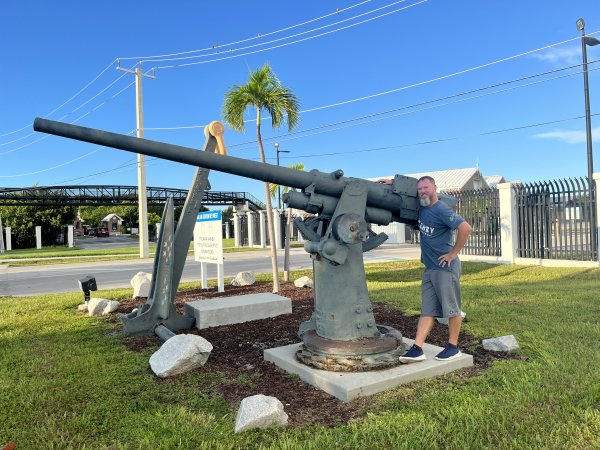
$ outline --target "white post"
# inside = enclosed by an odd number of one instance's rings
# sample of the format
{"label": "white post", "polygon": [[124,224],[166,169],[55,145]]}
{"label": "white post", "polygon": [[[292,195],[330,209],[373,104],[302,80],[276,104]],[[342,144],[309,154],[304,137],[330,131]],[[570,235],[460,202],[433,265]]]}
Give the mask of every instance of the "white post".
{"label": "white post", "polygon": [[235,211],[233,214],[234,238],[234,247],[240,247],[240,229],[239,216]]}
{"label": "white post", "polygon": [[10,251],[12,250],[11,231],[11,227],[5,227],[5,232],[6,238],[5,243],[6,251]]}
{"label": "white post", "polygon": [[281,214],[280,210],[276,209],[273,209],[274,230],[275,234],[275,247],[276,249],[280,249],[284,248],[284,243],[281,242]]}
{"label": "white post", "polygon": [[262,210],[260,212],[259,210],[260,222],[260,247],[262,248],[266,248],[266,237],[267,233],[266,232],[266,211]]}
{"label": "white post", "polygon": [[160,234],[161,227],[161,223],[157,223],[155,224],[156,228],[156,238],[158,242],[158,238]]}
{"label": "white post", "polygon": [[248,232],[248,247],[250,248],[254,247],[254,237],[255,233],[254,226],[254,217],[255,213],[248,211],[246,215],[247,216]]}
{"label": "white post", "polygon": [[5,251],[4,236],[3,232],[2,221],[1,216],[0,218],[0,254],[4,253]]}
{"label": "white post", "polygon": [[207,263],[206,262],[202,262],[200,263],[201,273],[201,288],[205,290],[208,286],[208,284]]}
{"label": "white post", "polygon": [[[593,173],[593,179],[596,187],[595,191],[596,197],[596,205],[595,203],[596,211],[596,230],[597,242],[600,243],[600,202],[598,198],[599,197],[598,192],[599,187],[600,189],[600,172]],[[598,260],[600,263],[600,251],[598,251]]]}
{"label": "white post", "polygon": [[512,187],[513,183],[501,183],[497,185],[499,191],[500,211],[501,250],[501,259],[513,264],[517,256],[518,244],[518,227],[516,207],[516,195]]}
{"label": "white post", "polygon": [[74,248],[74,226],[72,225],[68,225],[68,237],[67,235],[68,241],[68,247],[72,248],[73,246]]}
{"label": "white post", "polygon": [[224,292],[224,265],[222,264],[217,264],[217,270],[218,288],[218,292]]}
{"label": "white post", "polygon": [[36,247],[37,249],[41,249],[42,247],[42,243],[41,226],[37,226],[35,227],[36,239]]}
{"label": "white post", "polygon": [[225,222],[225,238],[228,239],[230,238],[230,222]]}

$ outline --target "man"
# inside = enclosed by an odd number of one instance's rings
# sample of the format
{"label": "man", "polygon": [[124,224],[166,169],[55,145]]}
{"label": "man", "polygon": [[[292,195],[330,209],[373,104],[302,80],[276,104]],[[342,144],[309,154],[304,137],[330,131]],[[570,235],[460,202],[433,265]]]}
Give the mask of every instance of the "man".
{"label": "man", "polygon": [[[449,326],[449,337],[447,346],[434,358],[445,361],[459,357],[461,353],[458,347],[458,339],[462,320],[459,278],[460,280],[461,264],[457,256],[467,240],[472,228],[466,221],[438,198],[435,182],[432,177],[424,176],[419,179],[417,185],[420,204],[418,225],[420,233],[421,260],[425,267],[422,282],[422,298],[421,313],[414,345],[399,359],[404,363],[423,361],[426,357],[422,349],[426,339],[434,324],[434,317],[448,318]],[[452,246],[452,232],[457,229],[456,242]]]}

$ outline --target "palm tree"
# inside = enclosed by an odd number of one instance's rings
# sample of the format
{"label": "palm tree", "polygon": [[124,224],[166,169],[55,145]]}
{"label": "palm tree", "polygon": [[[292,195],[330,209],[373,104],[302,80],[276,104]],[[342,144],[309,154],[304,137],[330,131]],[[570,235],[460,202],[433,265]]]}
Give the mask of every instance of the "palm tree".
{"label": "palm tree", "polygon": [[[291,225],[292,209],[288,207],[287,212],[286,226],[285,241],[284,264],[284,282],[289,282],[289,253],[290,241]],[[275,184],[270,184],[270,193],[272,198],[275,198],[279,186]],[[304,170],[304,165],[305,164],[301,163],[287,165],[289,168],[302,171]],[[284,194],[290,191],[296,191],[296,188],[290,188],[286,186],[282,186],[282,190]]]}
{"label": "palm tree", "polygon": [[[223,114],[225,122],[236,131],[241,131],[245,130],[244,113],[248,107],[254,107],[256,111],[256,130],[261,162],[266,163],[261,134],[261,114],[263,109],[270,115],[273,128],[279,128],[287,122],[289,132],[297,125],[299,118],[299,101],[290,89],[282,85],[267,62],[262,68],[250,73],[248,81],[245,85],[239,86],[235,85],[226,93],[223,108]],[[265,182],[264,187],[268,229],[270,243],[273,275],[273,292],[278,293],[280,288],[279,283],[275,237],[269,183]]]}

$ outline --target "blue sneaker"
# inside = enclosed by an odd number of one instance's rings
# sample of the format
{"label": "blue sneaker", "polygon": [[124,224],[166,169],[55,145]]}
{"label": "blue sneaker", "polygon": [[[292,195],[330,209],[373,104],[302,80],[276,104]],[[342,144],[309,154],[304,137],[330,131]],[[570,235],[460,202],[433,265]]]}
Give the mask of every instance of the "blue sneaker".
{"label": "blue sneaker", "polygon": [[421,361],[426,360],[426,357],[422,350],[422,348],[414,344],[404,355],[399,357],[400,363],[408,363]]}
{"label": "blue sneaker", "polygon": [[435,357],[436,360],[443,361],[448,361],[457,358],[462,355],[458,347],[458,346],[448,343],[446,347],[439,353]]}

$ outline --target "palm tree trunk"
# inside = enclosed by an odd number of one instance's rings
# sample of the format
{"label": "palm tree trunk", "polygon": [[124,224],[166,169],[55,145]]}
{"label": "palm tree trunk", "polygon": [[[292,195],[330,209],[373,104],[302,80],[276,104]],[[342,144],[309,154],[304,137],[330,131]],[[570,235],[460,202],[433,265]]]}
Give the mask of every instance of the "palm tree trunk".
{"label": "palm tree trunk", "polygon": [[[267,225],[269,236],[272,265],[273,287],[272,292],[277,294],[280,290],[280,287],[278,275],[278,270],[275,235],[273,220],[273,214],[271,202],[269,184],[268,182],[264,182],[265,199],[267,216]],[[257,108],[257,123],[256,127],[257,133],[257,139],[259,147],[261,161],[266,164],[266,162],[260,129],[260,108]]]}
{"label": "palm tree trunk", "polygon": [[289,282],[289,267],[290,243],[291,221],[292,213],[292,209],[288,207],[287,214],[286,227],[285,242],[284,265],[284,282]]}

